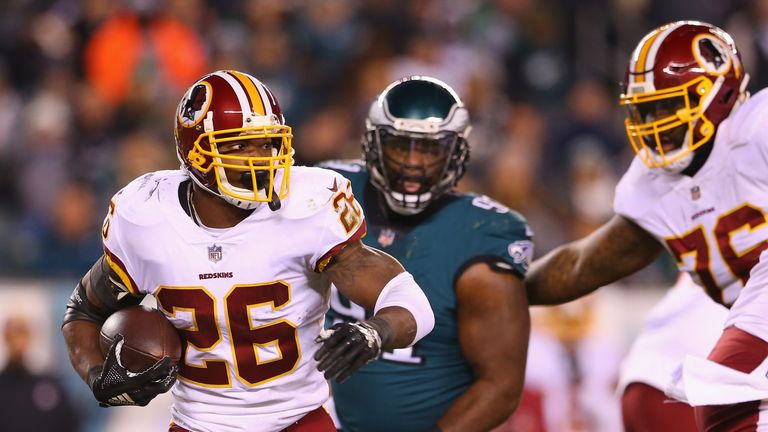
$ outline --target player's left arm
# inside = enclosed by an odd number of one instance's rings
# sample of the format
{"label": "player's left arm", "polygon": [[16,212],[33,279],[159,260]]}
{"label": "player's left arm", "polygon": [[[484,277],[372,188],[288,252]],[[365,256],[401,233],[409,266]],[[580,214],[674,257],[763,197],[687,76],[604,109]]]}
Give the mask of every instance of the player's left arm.
{"label": "player's left arm", "polygon": [[[456,282],[457,313],[459,338],[462,351],[473,372],[474,382],[449,408],[437,424],[443,432],[456,431],[487,431],[504,422],[516,408],[521,396],[524,380],[530,324],[528,305],[525,288],[521,279],[513,273],[494,270],[486,263],[477,263],[466,269]],[[499,331],[499,324],[503,323],[504,331]]]}
{"label": "player's left arm", "polygon": [[325,372],[326,378],[342,382],[366,363],[377,358],[383,348],[388,350],[410,346],[430,332],[434,326],[434,316],[426,296],[411,276],[396,259],[381,251],[364,245],[359,239],[347,245],[332,258],[325,271],[329,279],[345,297],[369,310],[374,310],[374,316],[360,323],[339,323],[318,339],[324,344],[314,357],[319,361],[318,369]]}

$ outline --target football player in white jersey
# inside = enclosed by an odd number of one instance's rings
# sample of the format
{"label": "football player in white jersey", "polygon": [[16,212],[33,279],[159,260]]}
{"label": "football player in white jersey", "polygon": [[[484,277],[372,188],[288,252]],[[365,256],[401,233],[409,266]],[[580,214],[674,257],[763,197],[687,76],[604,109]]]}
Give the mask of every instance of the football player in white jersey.
{"label": "football player in white jersey", "polygon": [[764,126],[768,113],[768,92],[763,91],[750,98],[746,90],[748,78],[742,66],[739,53],[730,35],[713,25],[692,21],[679,21],[659,27],[644,37],[631,55],[620,103],[629,111],[625,123],[628,137],[637,155],[617,187],[614,206],[616,215],[602,227],[583,239],[561,246],[533,264],[526,281],[532,304],[554,304],[569,301],[633,273],[654,261],[665,249],[673,255],[681,271],[689,272],[714,300],[732,307],[721,337],[706,360],[687,356],[672,395],[686,400],[695,407],[698,426],[704,430],[750,430],[768,424],[768,412],[760,402],[768,399],[765,372],[768,349],[768,289],[766,284],[768,256],[761,254],[768,245],[768,135]]}
{"label": "football player in white jersey", "polygon": [[[383,350],[410,346],[431,330],[435,319],[425,295],[396,259],[360,243],[367,224],[346,178],[321,168],[293,167],[292,134],[271,91],[254,77],[237,71],[216,71],[192,84],[177,108],[175,138],[181,170],[151,172],[135,180],[113,196],[102,230],[104,254],[81,280],[70,299],[64,319],[63,331],[73,366],[102,405],[145,405],[155,396],[173,387],[172,431],[218,432],[225,431],[335,431],[332,421],[321,405],[329,398],[329,379],[343,380]],[[129,372],[120,364],[122,337],[118,336],[105,359],[99,351],[99,326],[113,311],[139,302],[144,295],[155,296],[159,308],[177,328],[184,346],[178,366],[166,358],[140,374]],[[348,297],[376,312],[366,321],[340,324],[321,332],[332,283]]]}

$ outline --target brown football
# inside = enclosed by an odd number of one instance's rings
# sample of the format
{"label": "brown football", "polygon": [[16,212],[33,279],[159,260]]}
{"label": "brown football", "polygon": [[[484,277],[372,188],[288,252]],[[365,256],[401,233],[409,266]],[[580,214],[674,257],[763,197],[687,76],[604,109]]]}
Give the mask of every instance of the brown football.
{"label": "brown football", "polygon": [[125,308],[115,312],[103,323],[100,333],[100,344],[101,352],[105,357],[117,334],[123,334],[124,342],[121,353],[121,363],[127,370],[137,373],[144,371],[166,355],[178,363],[181,355],[181,344],[179,336],[175,328],[162,312],[156,309],[140,305]]}

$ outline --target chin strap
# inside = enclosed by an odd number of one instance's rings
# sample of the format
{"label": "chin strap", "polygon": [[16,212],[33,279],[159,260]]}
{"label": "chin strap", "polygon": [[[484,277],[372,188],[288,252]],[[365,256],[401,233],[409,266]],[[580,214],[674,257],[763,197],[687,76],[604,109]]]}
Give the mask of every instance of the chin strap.
{"label": "chin strap", "polygon": [[[256,174],[256,181],[257,191],[264,189],[266,195],[270,195],[267,189],[269,186],[269,173],[265,171],[258,171]],[[272,190],[272,197],[268,204],[270,210],[275,211],[281,208],[281,202],[276,191]],[[253,178],[250,171],[241,174],[241,181],[245,184],[253,184]]]}

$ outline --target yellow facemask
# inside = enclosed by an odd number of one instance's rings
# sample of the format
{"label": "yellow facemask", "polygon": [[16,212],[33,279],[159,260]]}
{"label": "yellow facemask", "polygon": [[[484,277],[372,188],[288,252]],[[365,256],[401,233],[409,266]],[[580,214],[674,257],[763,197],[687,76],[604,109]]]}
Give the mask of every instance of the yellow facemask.
{"label": "yellow facemask", "polygon": [[[704,114],[704,104],[713,87],[713,82],[704,75],[682,85],[657,91],[622,94],[619,104],[627,107],[629,114],[625,121],[625,127],[631,145],[644,164],[650,168],[657,168],[669,165],[685,157],[710,140],[716,131],[714,125]],[[671,133],[675,128],[686,128],[686,132],[680,144],[673,149],[664,150],[662,135]],[[654,112],[654,107],[666,101],[669,106],[675,107],[673,112],[661,118],[645,121],[644,114],[648,112]]]}
{"label": "yellow facemask", "polygon": [[[291,127],[283,125],[266,125],[264,126],[222,130],[204,133],[199,136],[188,156],[191,165],[205,174],[214,169],[218,187],[220,192],[237,200],[249,202],[270,202],[274,200],[273,194],[277,194],[280,199],[285,199],[289,191],[290,167],[294,164]],[[265,138],[271,139],[278,138],[282,141],[279,148],[273,148],[271,156],[243,156],[223,154],[218,151],[219,145],[230,142]],[[231,184],[225,173],[225,169],[243,172],[250,172],[252,184],[248,189],[237,187]],[[269,177],[268,185],[260,184],[256,180]],[[211,150],[206,150],[201,142],[208,141]],[[275,187],[279,182],[279,187]]]}

